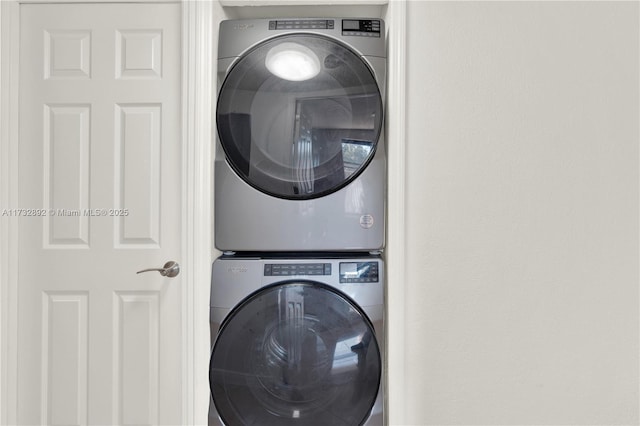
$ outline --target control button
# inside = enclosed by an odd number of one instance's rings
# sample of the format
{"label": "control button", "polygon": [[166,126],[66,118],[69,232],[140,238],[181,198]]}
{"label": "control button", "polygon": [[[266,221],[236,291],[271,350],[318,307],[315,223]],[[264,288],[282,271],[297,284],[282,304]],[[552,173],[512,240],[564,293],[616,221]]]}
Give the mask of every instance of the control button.
{"label": "control button", "polygon": [[269,21],[269,29],[283,30],[288,29],[327,29],[325,28],[334,29],[334,20],[281,20],[279,21]]}

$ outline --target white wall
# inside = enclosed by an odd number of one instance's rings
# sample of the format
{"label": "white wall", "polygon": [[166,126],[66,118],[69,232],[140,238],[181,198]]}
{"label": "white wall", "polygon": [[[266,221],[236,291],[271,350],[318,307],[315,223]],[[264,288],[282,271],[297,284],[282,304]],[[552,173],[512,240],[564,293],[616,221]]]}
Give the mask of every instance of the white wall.
{"label": "white wall", "polygon": [[409,2],[408,9],[407,247],[405,419],[410,424],[581,424],[639,424],[639,253],[638,249],[639,19],[639,2]]}

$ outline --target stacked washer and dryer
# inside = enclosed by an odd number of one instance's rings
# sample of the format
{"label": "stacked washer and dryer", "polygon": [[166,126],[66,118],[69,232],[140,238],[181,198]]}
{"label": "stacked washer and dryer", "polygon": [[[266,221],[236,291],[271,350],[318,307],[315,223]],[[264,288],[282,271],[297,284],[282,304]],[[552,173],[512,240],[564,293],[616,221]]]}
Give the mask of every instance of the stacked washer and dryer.
{"label": "stacked washer and dryer", "polygon": [[245,425],[383,425],[384,285],[384,263],[379,255],[384,247],[386,162],[383,123],[386,52],[384,22],[379,19],[293,19],[224,20],[220,26],[218,56],[217,140],[215,166],[215,246],[224,254],[213,263],[210,308],[212,346],[209,375],[211,394],[209,425]]}

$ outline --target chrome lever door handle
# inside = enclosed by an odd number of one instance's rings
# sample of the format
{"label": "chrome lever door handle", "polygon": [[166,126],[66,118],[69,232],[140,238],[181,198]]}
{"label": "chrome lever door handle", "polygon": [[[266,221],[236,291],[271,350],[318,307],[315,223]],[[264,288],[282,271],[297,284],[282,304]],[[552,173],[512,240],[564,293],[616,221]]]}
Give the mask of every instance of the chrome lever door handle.
{"label": "chrome lever door handle", "polygon": [[142,270],[137,272],[137,274],[148,272],[157,271],[163,276],[171,278],[175,277],[179,274],[180,270],[180,266],[177,262],[173,261],[169,261],[164,264],[163,268],[151,268]]}

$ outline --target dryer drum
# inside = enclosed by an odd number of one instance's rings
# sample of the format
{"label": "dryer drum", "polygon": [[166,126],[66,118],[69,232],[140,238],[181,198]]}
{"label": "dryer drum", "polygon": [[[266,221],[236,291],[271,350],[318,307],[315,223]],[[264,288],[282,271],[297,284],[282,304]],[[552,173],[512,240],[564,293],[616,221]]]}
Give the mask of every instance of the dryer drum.
{"label": "dryer drum", "polygon": [[338,40],[318,35],[297,35],[280,36],[264,41],[242,55],[230,69],[220,89],[217,107],[217,125],[219,138],[228,163],[245,182],[261,192],[280,198],[297,200],[318,198],[336,191],[353,181],[367,166],[374,156],[382,128],[383,113],[381,96],[374,74],[364,59]]}
{"label": "dryer drum", "polygon": [[265,287],[247,298],[236,307],[223,323],[213,348],[210,366],[210,382],[213,401],[222,420],[228,425],[356,425],[364,423],[369,415],[377,397],[382,371],[380,352],[372,325],[362,310],[347,297],[334,289],[323,284],[309,281],[293,281]]}

